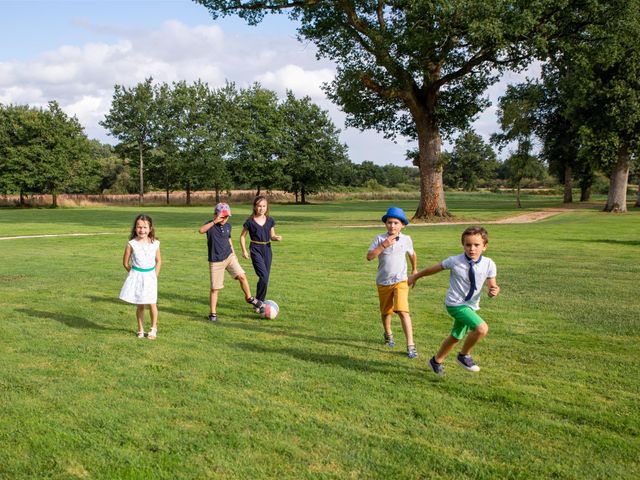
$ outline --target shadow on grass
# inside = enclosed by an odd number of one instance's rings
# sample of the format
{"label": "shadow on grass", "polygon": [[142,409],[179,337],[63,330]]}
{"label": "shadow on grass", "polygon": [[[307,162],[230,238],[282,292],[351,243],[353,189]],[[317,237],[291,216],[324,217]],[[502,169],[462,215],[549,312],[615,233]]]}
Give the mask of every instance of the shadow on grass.
{"label": "shadow on grass", "polygon": [[283,337],[300,339],[321,344],[342,345],[351,348],[364,349],[378,351],[382,348],[375,345],[381,345],[381,342],[376,342],[371,339],[364,339],[360,337],[353,337],[351,338],[343,336],[334,337],[326,336],[319,336],[293,331],[269,320],[264,320],[257,316],[251,315],[258,323],[244,323],[224,321],[217,324],[222,328],[227,327],[282,336]]}
{"label": "shadow on grass", "polygon": [[[182,300],[195,305],[198,309],[197,312],[181,309],[166,306],[159,302],[158,306],[159,314],[165,313],[169,313],[179,317],[195,320],[206,319],[207,317],[203,312],[208,311],[208,306],[201,307],[202,301],[198,303],[188,298],[182,298],[178,295],[174,295],[175,298]],[[86,298],[93,302],[100,302],[124,306],[129,306],[133,308],[134,304],[129,304],[117,298],[106,296],[103,297],[94,295],[87,295]]]}
{"label": "shadow on grass", "polygon": [[83,317],[56,312],[49,312],[40,310],[26,309],[16,309],[16,311],[34,318],[44,318],[57,321],[72,328],[100,330],[107,331],[114,331],[129,332],[129,330],[124,328],[119,328],[107,327],[96,323]]}
{"label": "shadow on grass", "polygon": [[[412,372],[412,370],[408,370],[405,365],[394,362],[386,362],[371,360],[363,360],[348,356],[319,353],[287,347],[281,347],[271,348],[262,344],[237,343],[236,347],[243,350],[268,354],[283,354],[302,361],[315,363],[321,365],[330,365],[359,372],[389,374],[407,374]],[[413,370],[415,376],[422,376],[422,372],[418,370]]]}

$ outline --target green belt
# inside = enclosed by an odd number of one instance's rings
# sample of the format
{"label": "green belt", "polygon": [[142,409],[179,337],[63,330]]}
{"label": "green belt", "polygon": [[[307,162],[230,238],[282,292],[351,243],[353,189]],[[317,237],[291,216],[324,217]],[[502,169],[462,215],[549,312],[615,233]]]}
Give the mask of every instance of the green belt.
{"label": "green belt", "polygon": [[249,242],[252,243],[260,245],[267,245],[271,243],[269,242],[264,242],[252,240]]}
{"label": "green belt", "polygon": [[150,272],[154,270],[155,270],[156,267],[155,266],[150,268],[141,268],[134,266],[131,267],[131,268],[136,271],[143,272]]}

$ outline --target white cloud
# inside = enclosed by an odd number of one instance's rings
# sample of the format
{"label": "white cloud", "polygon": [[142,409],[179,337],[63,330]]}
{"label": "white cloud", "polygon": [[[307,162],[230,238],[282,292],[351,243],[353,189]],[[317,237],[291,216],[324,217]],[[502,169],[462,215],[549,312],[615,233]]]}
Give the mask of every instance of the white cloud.
{"label": "white cloud", "polygon": [[256,81],[260,82],[263,87],[283,93],[287,90],[291,90],[295,92],[297,96],[308,96],[315,100],[326,98],[321,89],[321,84],[332,80],[334,76],[334,71],[330,69],[310,70],[304,70],[301,66],[289,64],[275,71],[269,71],[257,76]]}

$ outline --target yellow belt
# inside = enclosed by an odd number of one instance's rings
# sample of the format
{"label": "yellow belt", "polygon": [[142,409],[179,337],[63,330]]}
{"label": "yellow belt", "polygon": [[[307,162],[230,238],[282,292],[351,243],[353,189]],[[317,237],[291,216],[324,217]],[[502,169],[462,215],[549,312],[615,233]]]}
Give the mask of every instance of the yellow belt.
{"label": "yellow belt", "polygon": [[250,244],[251,243],[262,245],[267,245],[271,243],[269,242],[264,242],[252,240],[250,240]]}

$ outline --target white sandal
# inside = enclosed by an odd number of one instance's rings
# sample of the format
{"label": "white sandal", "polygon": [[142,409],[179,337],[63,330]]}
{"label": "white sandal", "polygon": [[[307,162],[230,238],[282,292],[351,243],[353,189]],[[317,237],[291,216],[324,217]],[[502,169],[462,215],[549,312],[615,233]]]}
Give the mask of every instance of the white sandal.
{"label": "white sandal", "polygon": [[148,339],[153,340],[155,340],[157,335],[157,328],[153,328],[149,331],[148,338]]}
{"label": "white sandal", "polygon": [[137,334],[137,338],[144,338],[145,336],[145,332],[143,331],[139,331]]}

